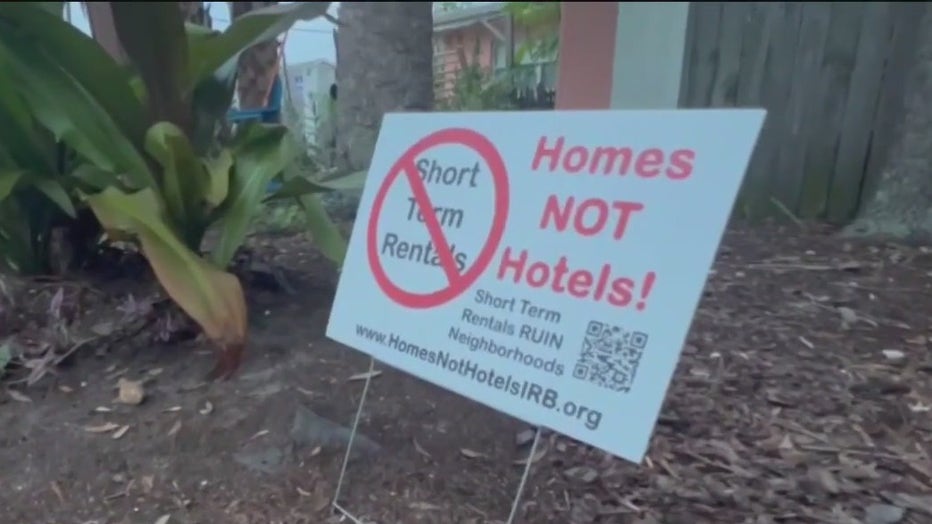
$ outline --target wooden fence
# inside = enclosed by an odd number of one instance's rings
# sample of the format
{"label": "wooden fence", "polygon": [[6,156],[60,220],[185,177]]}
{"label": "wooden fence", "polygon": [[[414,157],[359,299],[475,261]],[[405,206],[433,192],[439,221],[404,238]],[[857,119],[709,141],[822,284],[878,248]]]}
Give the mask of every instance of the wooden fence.
{"label": "wooden fence", "polygon": [[693,2],[690,13],[681,100],[684,107],[765,107],[769,112],[735,212],[753,218],[777,214],[782,205],[798,217],[842,222],[851,218],[857,210],[865,188],[869,188],[881,170],[900,108],[905,70],[911,60],[924,2],[751,2],[747,3]]}

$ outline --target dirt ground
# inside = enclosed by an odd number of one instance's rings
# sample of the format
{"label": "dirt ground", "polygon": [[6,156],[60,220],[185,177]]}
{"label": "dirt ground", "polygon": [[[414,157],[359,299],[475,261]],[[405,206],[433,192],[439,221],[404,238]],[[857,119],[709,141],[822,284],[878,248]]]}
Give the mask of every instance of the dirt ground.
{"label": "dirt ground", "polygon": [[[557,434],[544,436],[520,511],[520,523],[584,523],[757,524],[792,522],[861,523],[932,522],[932,362],[930,330],[932,250],[844,243],[826,232],[803,232],[796,227],[734,228],[725,239],[662,413],[647,460],[636,466]],[[14,384],[14,372],[0,390],[0,522],[74,524],[250,524],[338,522],[330,509],[346,438],[364,382],[351,377],[367,370],[369,359],[323,337],[335,278],[331,270],[299,236],[262,240],[254,256],[283,269],[291,292],[250,288],[253,335],[241,373],[228,382],[206,384],[201,380],[214,362],[201,343],[159,344],[141,336],[108,349],[82,348],[67,366],[27,388]],[[487,523],[505,521],[527,452],[527,425],[386,367],[378,367],[362,422],[360,452],[350,464],[340,502],[367,523]],[[139,406],[114,403],[119,379],[142,380],[146,397]],[[74,284],[65,281],[31,291],[33,298]],[[132,290],[132,285],[114,280],[99,285]],[[115,310],[111,304],[98,307],[97,316]]]}

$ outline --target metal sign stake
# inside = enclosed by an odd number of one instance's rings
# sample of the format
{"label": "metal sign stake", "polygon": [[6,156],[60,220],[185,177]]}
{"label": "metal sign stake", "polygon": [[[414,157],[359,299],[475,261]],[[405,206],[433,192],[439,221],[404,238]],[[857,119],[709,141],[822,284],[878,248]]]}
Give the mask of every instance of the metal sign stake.
{"label": "metal sign stake", "polygon": [[[357,410],[348,440],[347,449],[342,464],[333,501],[331,505],[335,512],[340,514],[354,524],[367,524],[340,505],[339,498],[342,491],[355,439],[361,419],[365,403],[375,367],[375,358],[370,358],[369,367]],[[527,483],[541,437],[542,429],[538,426],[532,443],[522,475],[513,500],[511,510],[506,524],[513,524],[518,514],[521,499]]]}

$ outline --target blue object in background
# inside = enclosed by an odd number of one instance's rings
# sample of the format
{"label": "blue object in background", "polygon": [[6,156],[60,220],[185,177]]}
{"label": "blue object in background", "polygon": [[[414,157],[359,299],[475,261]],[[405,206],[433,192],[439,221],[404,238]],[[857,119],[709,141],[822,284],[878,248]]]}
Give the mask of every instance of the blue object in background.
{"label": "blue object in background", "polygon": [[[257,120],[263,123],[280,123],[283,95],[283,88],[280,75],[276,75],[271,88],[266,104],[265,108],[249,109],[245,110],[237,109],[231,109],[228,113],[228,121],[234,124],[244,123],[250,121]],[[271,181],[267,187],[267,194],[273,193],[279,190],[283,184],[279,181]]]}
{"label": "blue object in background", "polygon": [[266,104],[265,108],[249,109],[231,109],[228,113],[228,120],[234,124],[242,123],[253,120],[258,120],[263,123],[280,123],[283,95],[283,91],[281,79],[277,74],[271,88]]}

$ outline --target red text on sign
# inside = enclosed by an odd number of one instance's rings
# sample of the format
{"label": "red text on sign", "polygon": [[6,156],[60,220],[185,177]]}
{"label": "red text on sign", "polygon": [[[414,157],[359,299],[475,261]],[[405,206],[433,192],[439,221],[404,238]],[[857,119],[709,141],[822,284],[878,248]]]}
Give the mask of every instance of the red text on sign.
{"label": "red text on sign", "polygon": [[677,149],[669,152],[659,148],[649,148],[638,152],[630,147],[600,146],[591,148],[581,145],[567,145],[564,137],[560,136],[553,140],[543,135],[539,140],[532,162],[532,170],[563,171],[572,174],[582,173],[625,176],[632,173],[642,178],[652,178],[662,175],[669,180],[683,180],[689,178],[693,171],[696,154],[692,149]]}
{"label": "red text on sign", "polygon": [[614,306],[626,307],[636,300],[635,307],[639,310],[643,310],[656,278],[655,272],[648,272],[643,279],[636,280],[630,277],[614,275],[611,265],[606,263],[596,272],[585,269],[570,269],[567,256],[561,256],[555,264],[542,261],[531,261],[527,250],[515,251],[509,246],[503,253],[497,275],[498,280],[509,279],[516,283],[524,283],[535,288],[548,288],[557,294],[568,294],[579,299],[590,299],[598,302],[603,300]]}
{"label": "red text on sign", "polygon": [[599,198],[591,198],[581,201],[577,206],[574,197],[567,197],[561,206],[560,197],[556,195],[549,195],[539,225],[540,229],[546,229],[552,223],[555,229],[562,232],[572,223],[573,229],[582,236],[593,236],[603,231],[609,223],[610,217],[614,214],[614,229],[612,233],[613,238],[617,240],[622,238],[627,228],[632,214],[643,209],[644,205],[639,202],[617,201],[610,202]]}

